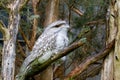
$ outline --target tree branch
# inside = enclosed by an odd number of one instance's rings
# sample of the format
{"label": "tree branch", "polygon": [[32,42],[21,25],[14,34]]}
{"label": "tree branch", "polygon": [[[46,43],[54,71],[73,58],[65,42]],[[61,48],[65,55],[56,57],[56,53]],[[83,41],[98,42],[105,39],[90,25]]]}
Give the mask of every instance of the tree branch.
{"label": "tree branch", "polygon": [[104,20],[102,19],[97,19],[99,20],[88,22],[84,25],[92,25],[99,24],[103,24],[104,22]]}
{"label": "tree branch", "polygon": [[5,6],[7,5],[2,2],[0,2],[0,7],[4,9],[8,12],[10,10]]}
{"label": "tree branch", "polygon": [[4,40],[8,40],[10,37],[8,29],[6,27],[2,21],[0,19],[0,31],[2,32]]}
{"label": "tree branch", "polygon": [[20,9],[21,11],[23,8],[30,0],[21,0]]}
{"label": "tree branch", "polygon": [[[27,70],[24,70],[25,72],[21,72],[17,75],[17,77],[16,76],[17,80],[25,79],[23,77],[27,77],[28,78],[29,76],[32,76],[37,74],[42,71],[45,70],[48,66],[51,65],[51,63],[53,63],[56,60],[68,54],[74,50],[80,47],[80,46],[82,46],[85,42],[84,41],[78,41],[78,42],[75,42],[72,44],[64,49],[65,49],[57,54],[55,56],[53,55],[54,57],[53,57],[47,60],[46,62],[42,63],[41,65],[40,63],[36,63],[35,61],[38,61],[36,60],[29,65],[28,65]],[[21,77],[22,77],[22,78]]]}
{"label": "tree branch", "polygon": [[114,44],[115,40],[114,40],[106,46],[107,47],[102,50],[102,51],[95,55],[91,57],[89,57],[85,60],[77,67],[73,70],[66,76],[64,80],[66,80],[73,79],[86,69],[87,69],[88,66],[93,63],[101,59],[107,55],[108,55],[108,54],[111,50]]}
{"label": "tree branch", "polygon": [[79,79],[80,80],[85,80],[90,77],[93,77],[99,74],[100,70],[101,72],[102,64],[100,63],[94,63],[96,64],[91,64],[87,69],[83,71],[80,75],[75,78],[75,80]]}
{"label": "tree branch", "polygon": [[25,42],[27,46],[30,50],[32,49],[30,45],[29,46],[30,43],[26,36],[25,35],[22,29],[21,28],[20,26],[19,28],[19,32],[20,30],[21,35]]}
{"label": "tree branch", "polygon": [[83,13],[78,9],[73,6],[71,8],[72,12],[73,11],[80,16],[83,16]]}
{"label": "tree branch", "polygon": [[18,40],[17,39],[17,43],[20,50],[20,54],[21,54],[23,58],[26,58],[26,56],[21,45],[20,44]]}
{"label": "tree branch", "polygon": [[[31,34],[32,32],[30,40],[31,45],[30,43],[31,47],[31,51],[32,49],[32,48],[34,45],[36,38],[37,30],[36,32],[38,25],[38,18],[34,18],[33,21],[32,31]],[[32,0],[32,3],[34,15],[39,15],[38,12],[38,6],[41,0]]]}
{"label": "tree branch", "polygon": [[6,30],[5,26],[1,20],[0,21],[0,29],[3,34],[4,36],[5,34],[5,28]]}

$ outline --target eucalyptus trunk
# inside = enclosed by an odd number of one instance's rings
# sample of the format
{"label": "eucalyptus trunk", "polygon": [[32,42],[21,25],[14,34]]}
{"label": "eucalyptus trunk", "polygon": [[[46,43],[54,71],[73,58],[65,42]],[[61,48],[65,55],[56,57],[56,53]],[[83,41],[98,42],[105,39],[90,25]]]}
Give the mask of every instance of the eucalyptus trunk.
{"label": "eucalyptus trunk", "polygon": [[[59,0],[49,0],[48,5],[46,9],[46,16],[44,24],[45,27],[51,23],[57,20],[58,20],[59,8]],[[41,76],[41,80],[53,80],[53,66],[52,65],[50,66],[45,70],[42,72],[40,78]],[[47,76],[47,77],[46,78],[46,76]]]}

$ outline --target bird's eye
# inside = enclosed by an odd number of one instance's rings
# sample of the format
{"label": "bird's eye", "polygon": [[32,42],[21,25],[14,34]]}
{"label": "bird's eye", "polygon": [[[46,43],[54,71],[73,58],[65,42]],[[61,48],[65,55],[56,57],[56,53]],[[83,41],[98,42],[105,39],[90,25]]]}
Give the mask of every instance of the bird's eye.
{"label": "bird's eye", "polygon": [[60,27],[60,25],[55,25],[57,26],[53,26],[57,28],[58,27]]}
{"label": "bird's eye", "polygon": [[58,28],[59,27],[64,24],[63,22],[63,24],[55,25],[54,27]]}

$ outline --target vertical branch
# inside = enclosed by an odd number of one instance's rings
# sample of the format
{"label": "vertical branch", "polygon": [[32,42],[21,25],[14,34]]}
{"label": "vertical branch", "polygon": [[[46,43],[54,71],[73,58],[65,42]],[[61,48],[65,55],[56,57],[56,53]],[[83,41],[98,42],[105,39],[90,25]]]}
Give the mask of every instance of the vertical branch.
{"label": "vertical branch", "polygon": [[71,21],[71,9],[69,7],[69,26],[71,23],[70,24]]}
{"label": "vertical branch", "polygon": [[[25,41],[25,43],[26,43],[29,50],[31,51],[33,46],[34,46],[35,40],[36,40],[36,36],[37,30],[36,32],[38,25],[38,19],[36,18],[34,18],[33,23],[31,37],[29,41],[20,27],[19,30],[22,36]],[[39,15],[38,12],[38,7],[41,0],[32,0],[32,3],[34,15]]]}
{"label": "vertical branch", "polygon": [[[36,32],[38,25],[38,19],[36,18],[34,18],[33,23],[32,32],[30,41],[31,49],[31,51],[36,39],[36,35],[37,31]],[[32,0],[32,3],[34,15],[38,15],[38,10],[37,10],[40,0]]]}

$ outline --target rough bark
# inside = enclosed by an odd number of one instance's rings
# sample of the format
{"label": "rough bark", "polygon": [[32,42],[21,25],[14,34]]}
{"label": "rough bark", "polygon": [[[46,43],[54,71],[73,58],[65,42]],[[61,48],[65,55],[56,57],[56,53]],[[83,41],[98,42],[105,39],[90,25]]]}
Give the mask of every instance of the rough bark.
{"label": "rough bark", "polygon": [[[109,18],[107,21],[108,21],[107,31],[107,35],[108,33],[107,38],[106,45],[114,39],[115,39],[117,30],[116,19],[115,4],[114,0],[111,0],[110,6],[110,10],[108,11],[111,11],[107,13],[110,15],[106,15],[110,17]],[[105,59],[104,61],[104,65],[102,71],[101,80],[113,80],[114,79],[113,72],[114,74],[113,68],[114,62],[113,64],[114,60],[113,62],[114,58],[114,51],[113,49]]]}

